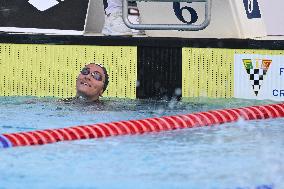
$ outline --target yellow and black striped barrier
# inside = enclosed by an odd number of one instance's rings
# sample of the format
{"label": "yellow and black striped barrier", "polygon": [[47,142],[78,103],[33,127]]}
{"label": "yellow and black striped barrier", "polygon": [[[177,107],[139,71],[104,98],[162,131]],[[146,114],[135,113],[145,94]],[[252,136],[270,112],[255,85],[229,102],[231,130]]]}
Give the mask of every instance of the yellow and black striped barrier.
{"label": "yellow and black striped barrier", "polygon": [[[51,96],[63,98],[76,96],[75,81],[80,70],[86,63],[97,62],[104,65],[108,71],[110,78],[110,83],[104,95],[106,97],[128,98],[132,99],[139,98],[169,98],[175,96],[179,98],[196,97],[227,98],[245,98],[246,94],[240,94],[242,84],[248,92],[248,98],[263,99],[270,95],[277,100],[284,99],[284,89],[280,87],[284,85],[284,72],[280,71],[284,65],[284,41],[270,41],[226,39],[191,39],[169,38],[155,38],[95,37],[66,37],[54,38],[53,36],[5,35],[0,46],[0,96]],[[252,79],[249,71],[258,71],[266,73],[257,75]],[[242,60],[250,63],[250,70],[246,68]],[[271,62],[264,68],[262,62]],[[278,82],[278,87],[273,85]]]}

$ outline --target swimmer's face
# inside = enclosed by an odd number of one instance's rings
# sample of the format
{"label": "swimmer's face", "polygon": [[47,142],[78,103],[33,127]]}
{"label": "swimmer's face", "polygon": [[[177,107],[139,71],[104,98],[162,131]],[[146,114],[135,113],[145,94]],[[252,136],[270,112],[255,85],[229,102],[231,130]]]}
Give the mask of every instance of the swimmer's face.
{"label": "swimmer's face", "polygon": [[85,98],[89,101],[95,101],[99,99],[99,96],[101,96],[103,92],[103,89],[105,80],[105,76],[102,68],[99,66],[95,64],[87,64],[81,71],[81,72],[78,77],[77,80],[76,84],[77,96],[81,96]]}

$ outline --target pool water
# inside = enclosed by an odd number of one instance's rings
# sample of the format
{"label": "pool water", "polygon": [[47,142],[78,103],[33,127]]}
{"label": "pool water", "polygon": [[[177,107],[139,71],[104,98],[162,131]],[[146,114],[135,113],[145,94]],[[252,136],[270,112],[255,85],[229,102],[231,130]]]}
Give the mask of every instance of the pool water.
{"label": "pool water", "polygon": [[[284,188],[284,118],[277,119],[250,121],[243,121],[211,127],[204,127],[130,136],[120,136],[96,139],[63,142],[39,146],[20,147],[5,149],[0,149],[0,188],[69,188],[73,189],[90,188],[144,189],[148,188],[161,189],[183,188],[188,189],[257,189]],[[0,97],[0,125],[1,133],[7,133],[52,128],[57,128],[106,122],[180,114],[226,108],[247,106],[251,105],[273,103],[268,101],[229,100],[221,99],[214,100],[206,99],[194,99],[187,102],[169,101],[127,100],[104,99],[104,104],[90,104],[74,102],[67,102],[54,98],[18,97]]]}

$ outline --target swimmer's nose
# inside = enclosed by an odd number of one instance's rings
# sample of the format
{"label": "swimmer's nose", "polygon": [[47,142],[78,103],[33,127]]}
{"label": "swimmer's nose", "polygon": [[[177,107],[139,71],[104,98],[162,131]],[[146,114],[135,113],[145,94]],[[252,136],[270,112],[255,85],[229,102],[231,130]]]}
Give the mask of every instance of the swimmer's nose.
{"label": "swimmer's nose", "polygon": [[91,78],[91,75],[89,74],[87,75],[85,75],[85,79],[89,80],[90,82]]}

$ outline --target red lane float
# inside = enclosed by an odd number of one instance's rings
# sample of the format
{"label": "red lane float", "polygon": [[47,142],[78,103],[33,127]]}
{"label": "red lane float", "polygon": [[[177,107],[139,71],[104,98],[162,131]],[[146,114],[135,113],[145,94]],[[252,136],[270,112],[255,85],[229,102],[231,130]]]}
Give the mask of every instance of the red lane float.
{"label": "red lane float", "polygon": [[284,117],[284,104],[274,104],[270,105],[256,106],[231,109],[217,110],[190,114],[160,117],[137,120],[123,121],[80,126],[76,126],[68,128],[50,129],[27,132],[23,132],[0,135],[0,147],[5,148],[9,147],[33,145],[39,145],[61,141],[96,138],[121,135],[134,134],[140,134],[150,132],[155,132],[179,129],[196,127],[213,125],[236,121],[241,118],[248,120],[263,119]]}

